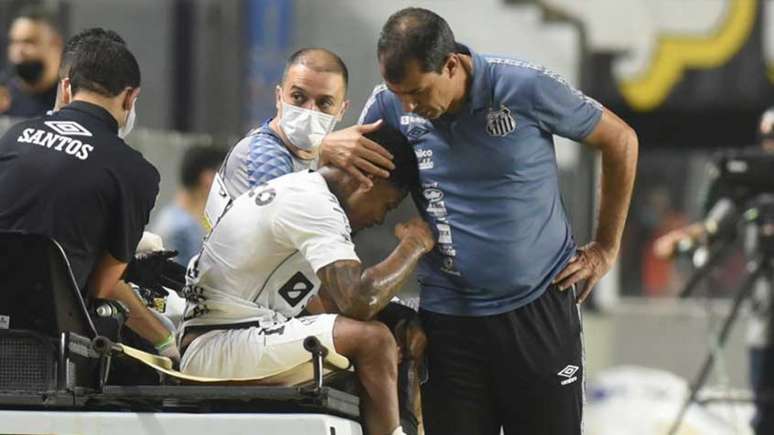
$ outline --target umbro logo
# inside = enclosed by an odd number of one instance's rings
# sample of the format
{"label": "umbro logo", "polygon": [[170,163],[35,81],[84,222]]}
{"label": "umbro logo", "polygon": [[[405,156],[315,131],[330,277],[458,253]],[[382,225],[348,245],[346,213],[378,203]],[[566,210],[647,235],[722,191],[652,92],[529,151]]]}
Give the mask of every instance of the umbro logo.
{"label": "umbro logo", "polygon": [[92,133],[88,130],[78,123],[73,121],[45,121],[44,123],[50,128],[56,132],[61,135],[68,136],[87,136],[91,137]]}
{"label": "umbro logo", "polygon": [[565,378],[565,379],[561,381],[561,385],[566,385],[577,381],[577,376],[574,375],[579,371],[579,367],[574,365],[568,365],[556,374],[559,376]]}

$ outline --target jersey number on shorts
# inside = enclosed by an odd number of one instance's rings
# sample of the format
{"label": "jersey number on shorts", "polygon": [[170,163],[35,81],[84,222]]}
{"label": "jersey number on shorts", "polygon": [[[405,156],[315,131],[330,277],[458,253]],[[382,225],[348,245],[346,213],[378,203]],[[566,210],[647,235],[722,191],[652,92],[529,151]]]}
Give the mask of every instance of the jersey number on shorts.
{"label": "jersey number on shorts", "polygon": [[290,278],[279,290],[279,294],[287,301],[289,305],[294,307],[304,299],[314,288],[313,284],[302,272],[298,272]]}

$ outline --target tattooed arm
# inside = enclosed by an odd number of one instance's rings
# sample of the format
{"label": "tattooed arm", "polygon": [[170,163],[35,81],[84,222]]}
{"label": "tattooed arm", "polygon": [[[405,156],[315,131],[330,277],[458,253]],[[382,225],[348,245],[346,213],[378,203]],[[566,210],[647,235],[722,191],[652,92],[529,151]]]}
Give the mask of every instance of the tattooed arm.
{"label": "tattooed arm", "polygon": [[318,275],[321,280],[325,295],[334,301],[342,315],[360,320],[368,320],[381,310],[400,289],[412,272],[421,256],[430,251],[434,244],[432,233],[425,222],[418,218],[414,218],[407,222],[397,225],[394,232],[400,243],[384,261],[364,270],[358,261],[348,260],[337,261],[319,270]]}

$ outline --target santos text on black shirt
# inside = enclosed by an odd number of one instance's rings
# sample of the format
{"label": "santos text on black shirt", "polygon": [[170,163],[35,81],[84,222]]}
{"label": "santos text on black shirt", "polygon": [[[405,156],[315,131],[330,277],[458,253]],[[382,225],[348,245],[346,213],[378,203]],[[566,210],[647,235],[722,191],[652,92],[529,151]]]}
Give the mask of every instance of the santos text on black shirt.
{"label": "santos text on black shirt", "polygon": [[18,230],[50,236],[62,245],[69,259],[79,287],[83,290],[96,261],[106,252],[121,261],[128,262],[132,257],[155,202],[159,186],[159,174],[152,165],[117,136],[118,123],[107,111],[98,106],[77,100],[54,114],[19,123],[11,128],[0,140],[0,229]]}

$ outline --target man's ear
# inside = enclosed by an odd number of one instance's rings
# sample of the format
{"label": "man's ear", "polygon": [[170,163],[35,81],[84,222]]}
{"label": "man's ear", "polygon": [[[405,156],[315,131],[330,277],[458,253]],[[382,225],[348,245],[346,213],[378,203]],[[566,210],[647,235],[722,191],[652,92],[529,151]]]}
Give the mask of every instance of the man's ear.
{"label": "man's ear", "polygon": [[374,181],[374,176],[369,174],[367,176],[370,180],[371,179],[372,183],[370,186],[363,183],[360,183],[357,188],[355,192],[361,194],[365,194],[372,190],[374,187],[376,183],[376,181]]}
{"label": "man's ear", "polygon": [[444,67],[448,72],[450,77],[454,77],[455,74],[457,74],[460,68],[460,62],[459,57],[456,53],[452,53],[447,57],[446,63]]}
{"label": "man's ear", "polygon": [[282,91],[281,84],[280,86],[279,84],[275,86],[275,107],[278,115],[281,112],[282,98]]}
{"label": "man's ear", "polygon": [[72,92],[71,85],[69,77],[65,77],[59,81],[59,91],[61,98],[61,102],[62,106],[70,104],[72,100]]}
{"label": "man's ear", "polygon": [[341,122],[344,115],[349,108],[350,108],[351,104],[350,100],[345,100],[342,104],[341,110],[339,112],[336,117],[337,122]]}
{"label": "man's ear", "polygon": [[122,102],[122,108],[127,111],[131,110],[132,105],[139,95],[140,93],[140,88],[138,87],[136,88],[127,88],[124,98]]}

